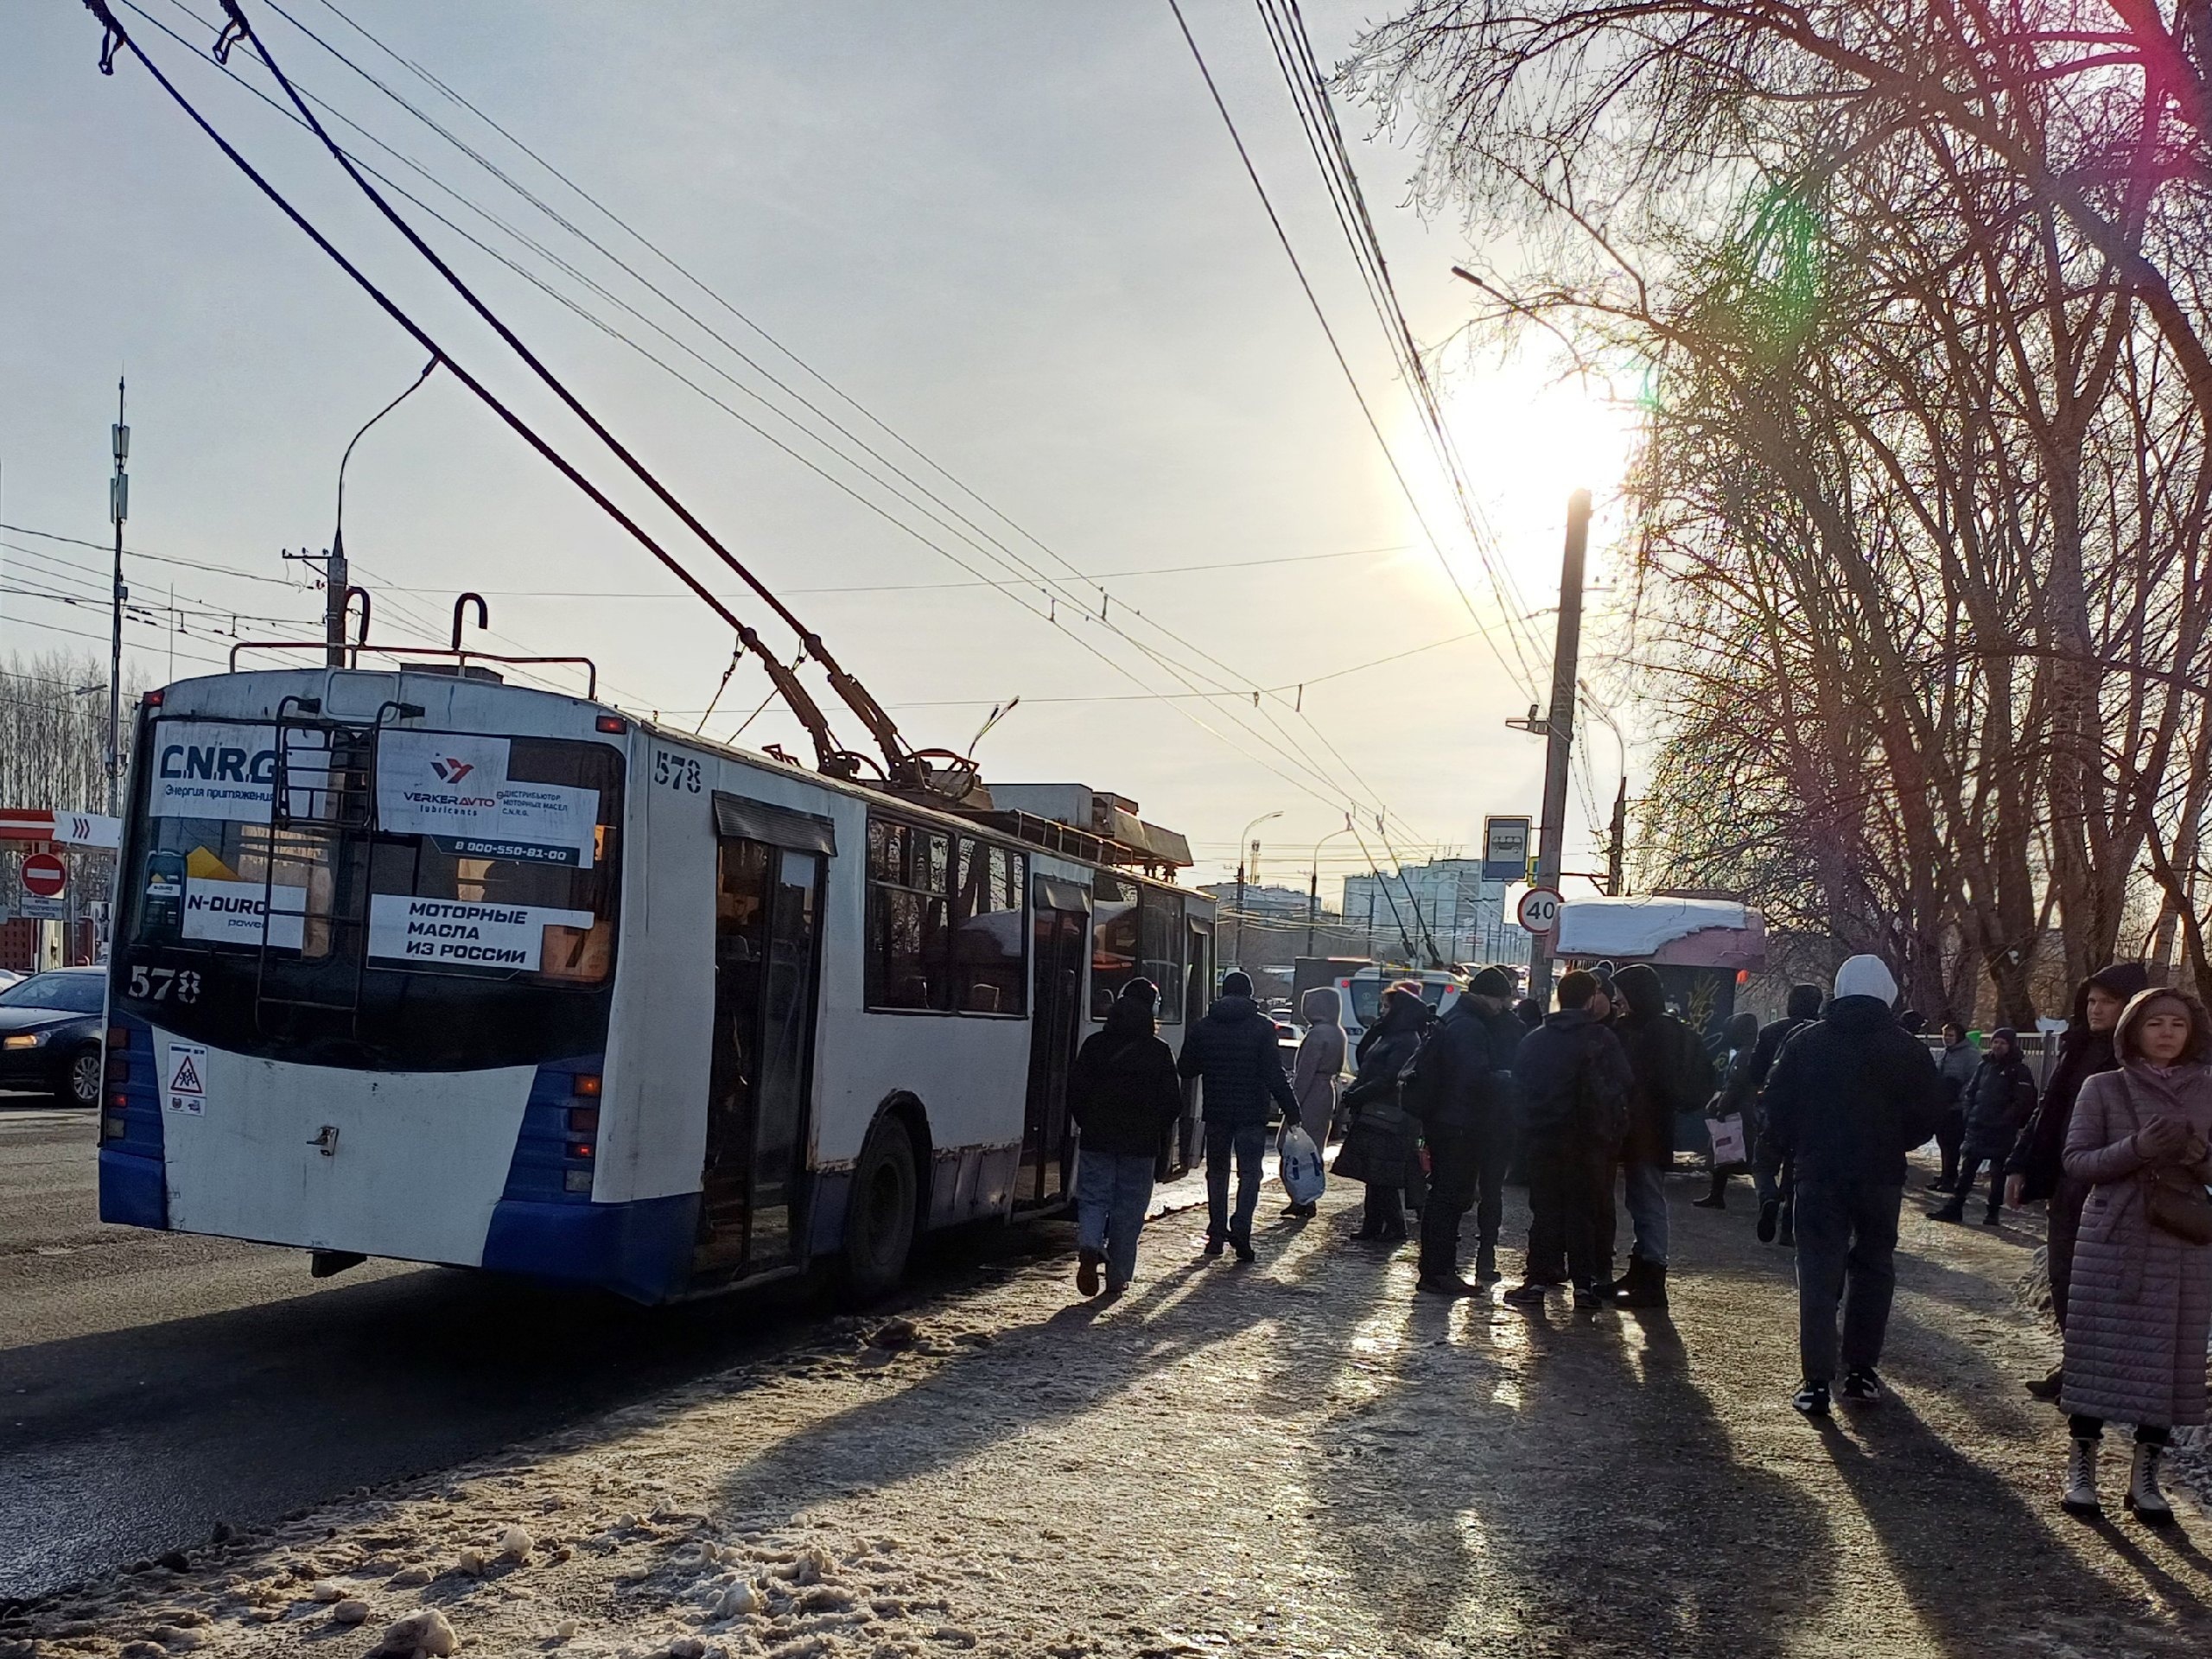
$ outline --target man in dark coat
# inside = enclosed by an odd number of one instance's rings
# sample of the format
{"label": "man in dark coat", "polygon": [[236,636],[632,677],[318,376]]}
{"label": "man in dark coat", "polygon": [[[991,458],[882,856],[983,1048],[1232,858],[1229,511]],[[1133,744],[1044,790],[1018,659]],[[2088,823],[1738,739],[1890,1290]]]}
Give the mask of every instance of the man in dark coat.
{"label": "man in dark coat", "polygon": [[[2075,1101],[2087,1077],[2118,1068],[2112,1033],[2128,1000],[2149,984],[2148,969],[2142,962],[2119,962],[2097,971],[2076,988],[2069,1024],[2036,1111],[2020,1133],[2005,1163],[2005,1199],[2012,1206],[2048,1197],[2046,1259],[2055,1318],[2063,1329],[2066,1321],[2075,1243],[2089,1187],[2064,1175],[2062,1158]],[[2063,1367],[2024,1386],[2037,1399],[2056,1400],[2063,1386]]]}
{"label": "man in dark coat", "polygon": [[[1403,1090],[1404,1104],[1418,1118],[1430,1160],[1428,1198],[1422,1216],[1419,1291],[1453,1296],[1478,1294],[1481,1285],[1497,1281],[1496,1244],[1502,1217],[1502,1187],[1511,1141],[1511,1068],[1523,1031],[1509,1009],[1514,982],[1503,969],[1491,966],[1477,973],[1424,1044]],[[1458,1269],[1459,1228],[1468,1207],[1476,1205],[1478,1235],[1477,1284],[1460,1279]]]}
{"label": "man in dark coat", "polygon": [[[1782,1246],[1789,1249],[1795,1244],[1789,1169],[1766,1134],[1763,1098],[1759,1109],[1760,1131],[1753,1149],[1753,1181],[1761,1205],[1756,1231],[1761,1243],[1774,1243],[1779,1232]],[[1750,1068],[1750,1085],[1757,1097],[1762,1096],[1767,1078],[1784,1043],[1799,1030],[1819,1019],[1825,999],[1823,989],[1815,983],[1802,982],[1792,986],[1787,995],[1784,1016],[1761,1029]]]}
{"label": "man in dark coat", "polygon": [[[1205,1126],[1209,1223],[1205,1254],[1216,1257],[1228,1243],[1241,1262],[1255,1261],[1249,1230],[1258,1199],[1271,1099],[1281,1106],[1286,1128],[1300,1124],[1299,1105],[1283,1069],[1277,1027],[1259,1009],[1248,975],[1234,970],[1223,977],[1221,995],[1186,1034],[1177,1065],[1180,1077],[1202,1078],[1202,1113]],[[1234,1215],[1228,1205],[1231,1158],[1238,1179]]]}
{"label": "man in dark coat", "polygon": [[1552,1279],[1545,1256],[1554,1249],[1563,1251],[1577,1308],[1594,1309],[1605,1305],[1598,1294],[1597,1223],[1599,1207],[1611,1205],[1611,1172],[1627,1125],[1632,1078],[1618,1040],[1588,1010],[1599,988],[1594,976],[1577,969],[1561,976],[1557,991],[1560,1008],[1525,1037],[1516,1054],[1513,1074],[1525,1133],[1532,1217],[1527,1269],[1523,1283],[1506,1294],[1505,1300],[1522,1306],[1541,1304]]}
{"label": "man in dark coat", "polygon": [[1960,1222],[1979,1173],[1986,1165],[1990,1175],[1984,1224],[1999,1224],[2003,1205],[2003,1164],[2021,1129],[2037,1105],[2035,1078],[2020,1056],[2016,1031],[2003,1027],[1992,1033],[1989,1043],[1961,1096],[1961,1157],[1948,1202],[1930,1214],[1937,1221]]}
{"label": "man in dark coat", "polygon": [[1108,1295],[1120,1294],[1134,1275],[1139,1238],[1153,1192],[1155,1166],[1168,1127],[1179,1116],[1183,1105],[1174,1054],[1155,1034],[1157,988],[1141,977],[1124,985],[1100,1030],[1084,1039],[1070,1072],[1069,1108],[1080,1133],[1076,1198],[1079,1255],[1077,1287],[1085,1297],[1098,1294],[1101,1267]]}
{"label": "man in dark coat", "polygon": [[1787,1040],[1769,1077],[1765,1094],[1769,1135],[1794,1170],[1802,1382],[1792,1404],[1807,1416],[1826,1416],[1839,1357],[1837,1310],[1842,1305],[1841,1392],[1846,1400],[1872,1404],[1881,1397],[1878,1366],[1895,1287],[1894,1255],[1909,1151],[1929,1138],[1945,1104],[1938,1071],[1927,1046],[1900,1027],[1893,1015],[1896,981],[1878,957],[1850,957],[1838,971],[1835,995],[1819,1020]]}
{"label": "man in dark coat", "polygon": [[[1676,1115],[1700,1110],[1712,1096],[1712,1065],[1702,1042],[1688,1025],[1666,1013],[1663,987],[1656,969],[1642,963],[1620,969],[1614,982],[1626,1008],[1612,1028],[1628,1058],[1633,1082],[1628,1133],[1622,1149],[1625,1201],[1632,1223],[1633,1242],[1626,1274],[1609,1289],[1622,1306],[1656,1309],[1667,1306],[1665,1283],[1669,1230],[1664,1176],[1673,1162]],[[1601,1225],[1600,1254],[1610,1258],[1610,1224]],[[1610,1224],[1611,1209],[1609,1177],[1605,1222]]]}

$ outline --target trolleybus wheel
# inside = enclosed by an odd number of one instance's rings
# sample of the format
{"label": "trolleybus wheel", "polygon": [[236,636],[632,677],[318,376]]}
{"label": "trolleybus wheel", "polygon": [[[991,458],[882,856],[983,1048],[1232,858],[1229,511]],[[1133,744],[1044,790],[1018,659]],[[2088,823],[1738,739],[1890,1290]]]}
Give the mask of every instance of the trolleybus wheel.
{"label": "trolleybus wheel", "polygon": [[855,1166],[844,1228],[844,1261],[848,1292],[861,1300],[880,1295],[895,1287],[905,1275],[915,1230],[918,1187],[912,1137],[904,1122],[887,1114],[872,1128]]}

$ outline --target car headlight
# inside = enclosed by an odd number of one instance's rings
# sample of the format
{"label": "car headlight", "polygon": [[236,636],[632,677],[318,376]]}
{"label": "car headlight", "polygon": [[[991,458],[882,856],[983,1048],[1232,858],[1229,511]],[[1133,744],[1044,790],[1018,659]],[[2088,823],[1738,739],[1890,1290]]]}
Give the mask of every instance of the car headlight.
{"label": "car headlight", "polygon": [[15,1050],[33,1048],[41,1045],[45,1039],[45,1033],[29,1033],[9,1035],[0,1040],[0,1049]]}

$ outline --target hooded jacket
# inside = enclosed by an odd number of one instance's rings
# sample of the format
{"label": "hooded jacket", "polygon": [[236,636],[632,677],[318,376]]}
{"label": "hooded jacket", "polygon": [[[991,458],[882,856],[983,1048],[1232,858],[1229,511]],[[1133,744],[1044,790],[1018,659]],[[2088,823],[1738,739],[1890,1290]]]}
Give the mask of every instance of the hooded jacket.
{"label": "hooded jacket", "polygon": [[1757,1097],[1757,1082],[1751,1076],[1751,1065],[1760,1032],[1756,1016],[1746,1011],[1732,1015],[1725,1028],[1727,1045],[1722,1083],[1708,1115],[1721,1118],[1748,1114]]}
{"label": "hooded jacket", "polygon": [[1901,1185],[1906,1178],[1906,1154],[1931,1136],[1947,1104],[1936,1066],[1926,1046],[1897,1025],[1888,1001],[1878,995],[1843,995],[1831,1001],[1819,1021],[1803,1027],[1783,1045],[1764,1089],[1765,1133],[1774,1154],[1793,1161],[1797,1181]]}
{"label": "hooded jacket", "polygon": [[1657,972],[1646,963],[1634,963],[1619,970],[1614,981],[1627,1010],[1613,1023],[1613,1030],[1625,1053],[1633,1081],[1628,1133],[1622,1156],[1634,1163],[1665,1164],[1672,1159],[1676,1115],[1702,1110],[1712,1093],[1712,1066],[1704,1047],[1689,1027],[1665,1012],[1663,987]]}
{"label": "hooded jacket", "polygon": [[2050,1197],[2061,1178],[2069,1121],[2082,1084],[2089,1077],[2119,1068],[2110,1032],[2092,1032],[2088,1023],[2088,995],[2093,985],[2126,1002],[2149,984],[2147,967],[2139,961],[2112,963],[2082,982],[2075,990],[2069,1026],[2061,1039],[2058,1056],[2046,1082],[2041,1102],[2021,1131],[2005,1163],[2005,1173],[2024,1175],[2024,1202]]}
{"label": "hooded jacket", "polygon": [[1406,1111],[1400,1082],[1404,1070],[1423,1047],[1422,1039],[1431,1020],[1430,1012],[1417,993],[1394,988],[1385,994],[1378,1019],[1361,1043],[1357,1072],[1344,1099],[1354,1113],[1335,1167],[1340,1175],[1378,1186],[1405,1186],[1414,1173],[1420,1124]]}
{"label": "hooded jacket", "polygon": [[1516,1054],[1513,1070],[1524,1127],[1531,1135],[1577,1137],[1595,1150],[1610,1152],[1616,1137],[1607,1132],[1607,1125],[1626,1120],[1634,1086],[1627,1058],[1612,1031],[1595,1020],[1586,1007],[1555,1011],[1524,1039]]}
{"label": "hooded jacket", "polygon": [[1155,1033],[1151,1005],[1121,997],[1112,1006],[1102,1029],[1087,1038],[1079,1049],[1070,1074],[1069,1102],[1084,1149],[1103,1154],[1157,1154],[1166,1128],[1182,1112],[1183,1102],[1173,1052]]}
{"label": "hooded jacket", "polygon": [[1225,995],[1217,999],[1204,1017],[1187,1033],[1176,1068],[1181,1077],[1203,1078],[1202,1112],[1206,1122],[1235,1128],[1265,1127],[1271,1098],[1281,1106],[1287,1121],[1299,1121],[1299,1105],[1282,1069],[1278,1032],[1251,995]]}
{"label": "hooded jacket", "polygon": [[1314,987],[1303,993],[1300,1009],[1308,1026],[1296,1056],[1290,1081],[1298,1101],[1300,1122],[1318,1143],[1325,1141],[1335,1111],[1338,1081],[1345,1060],[1347,1040],[1341,1021],[1341,996],[1334,987]]}

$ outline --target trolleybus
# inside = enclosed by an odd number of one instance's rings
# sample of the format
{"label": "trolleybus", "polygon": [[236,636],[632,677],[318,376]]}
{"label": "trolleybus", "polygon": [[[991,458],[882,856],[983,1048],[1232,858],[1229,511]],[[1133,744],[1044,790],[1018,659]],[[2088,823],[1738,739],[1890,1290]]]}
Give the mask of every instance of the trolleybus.
{"label": "trolleybus", "polygon": [[[666,729],[594,701],[506,683],[478,665],[356,666],[217,674],[149,693],[138,714],[111,960],[99,1154],[100,1213],[105,1221],[302,1247],[323,1274],[372,1255],[474,1267],[602,1287],[643,1302],[668,1300],[836,1262],[863,1294],[895,1282],[920,1231],[1064,1204],[1075,1155],[1065,1094],[1074,1047],[1135,975],[1160,984],[1163,1036],[1176,1044],[1211,983],[1213,902],[1172,882],[1188,851],[1110,798],[1058,785],[1043,796],[1081,804],[1055,818],[976,794],[955,808],[921,791],[873,788]],[[1161,1148],[1164,1172],[1183,1163],[1193,1142],[1190,1114]]]}

